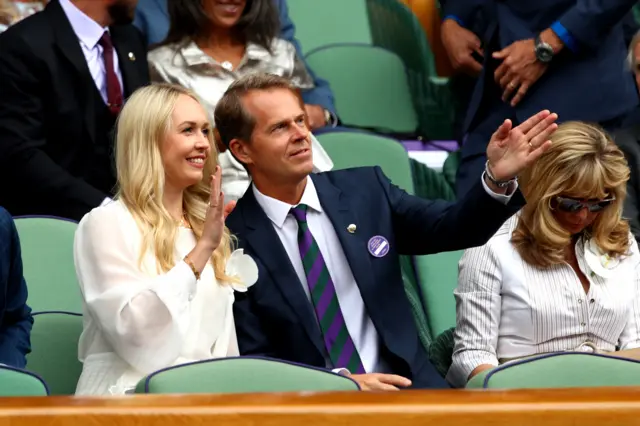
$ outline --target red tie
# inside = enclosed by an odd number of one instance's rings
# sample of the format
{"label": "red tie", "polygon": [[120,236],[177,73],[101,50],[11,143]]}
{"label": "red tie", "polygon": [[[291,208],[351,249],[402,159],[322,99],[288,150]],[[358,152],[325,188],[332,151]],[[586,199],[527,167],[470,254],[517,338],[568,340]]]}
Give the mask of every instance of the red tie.
{"label": "red tie", "polygon": [[107,105],[112,113],[112,114],[117,115],[121,110],[123,103],[123,96],[121,87],[115,70],[113,57],[114,51],[114,47],[109,33],[105,31],[100,39],[98,43],[103,47],[103,57],[106,71],[107,91]]}

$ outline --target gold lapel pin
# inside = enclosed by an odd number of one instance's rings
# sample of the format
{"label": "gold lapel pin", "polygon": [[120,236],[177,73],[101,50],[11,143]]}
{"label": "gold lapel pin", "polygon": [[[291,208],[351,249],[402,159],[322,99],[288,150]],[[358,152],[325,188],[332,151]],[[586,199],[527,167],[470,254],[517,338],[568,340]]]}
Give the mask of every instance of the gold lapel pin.
{"label": "gold lapel pin", "polygon": [[136,58],[133,52],[129,52],[128,55],[129,60],[131,61],[135,61],[136,59]]}
{"label": "gold lapel pin", "polygon": [[356,225],[355,224],[351,224],[347,227],[347,231],[352,234],[355,233],[356,229]]}

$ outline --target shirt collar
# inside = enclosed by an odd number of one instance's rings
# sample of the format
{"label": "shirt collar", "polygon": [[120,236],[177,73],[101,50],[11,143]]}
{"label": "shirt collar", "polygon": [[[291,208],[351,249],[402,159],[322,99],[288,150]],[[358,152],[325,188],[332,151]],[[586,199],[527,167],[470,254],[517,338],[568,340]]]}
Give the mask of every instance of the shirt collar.
{"label": "shirt collar", "polygon": [[83,44],[89,49],[93,49],[108,28],[103,28],[96,22],[85,14],[79,9],[69,0],[58,0],[67,17],[76,35],[82,44]]}
{"label": "shirt collar", "polygon": [[[255,185],[252,185],[252,189],[255,197],[258,203],[269,218],[278,228],[282,228],[287,217],[290,211],[294,206],[263,194],[257,189]],[[299,204],[305,204],[311,209],[317,212],[322,212],[323,210],[316,190],[313,181],[309,176],[307,180],[305,188]]]}
{"label": "shirt collar", "polygon": [[[202,51],[192,39],[184,42],[180,50],[180,52],[187,66],[190,67],[206,64],[216,63],[215,60]],[[269,59],[271,55],[269,51],[258,45],[253,43],[247,43],[244,57],[241,63],[243,63],[249,60],[262,61]]]}

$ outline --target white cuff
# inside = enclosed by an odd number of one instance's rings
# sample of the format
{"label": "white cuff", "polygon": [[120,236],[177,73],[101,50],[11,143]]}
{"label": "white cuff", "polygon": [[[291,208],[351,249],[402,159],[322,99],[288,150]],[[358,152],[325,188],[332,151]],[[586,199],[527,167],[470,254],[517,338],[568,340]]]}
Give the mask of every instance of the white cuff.
{"label": "white cuff", "polygon": [[506,194],[498,194],[492,191],[487,184],[484,178],[484,172],[481,176],[482,185],[485,190],[491,197],[505,205],[509,202],[518,188],[518,184],[517,180],[511,185],[509,187]]}
{"label": "white cuff", "polygon": [[345,368],[335,368],[331,370],[333,373],[345,376],[350,376],[351,374],[349,370]]}

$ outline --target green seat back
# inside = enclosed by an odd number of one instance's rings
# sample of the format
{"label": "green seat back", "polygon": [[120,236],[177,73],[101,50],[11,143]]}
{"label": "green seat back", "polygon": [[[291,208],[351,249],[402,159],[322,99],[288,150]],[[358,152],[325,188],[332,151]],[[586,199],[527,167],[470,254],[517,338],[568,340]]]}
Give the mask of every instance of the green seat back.
{"label": "green seat back", "polygon": [[38,217],[17,218],[15,220],[21,244],[24,273],[29,293],[27,302],[34,312],[51,311],[82,312],[82,299],[75,271],[73,251],[74,234],[77,227],[77,223],[61,219]]}
{"label": "green seat back", "polygon": [[505,389],[526,388],[563,388],[586,387],[625,386],[640,386],[640,361],[595,354],[570,352],[543,355],[511,362],[489,371],[485,376],[483,386],[485,388]]}
{"label": "green seat back", "polygon": [[456,177],[461,158],[461,151],[456,151],[449,154],[443,164],[442,173],[445,178],[452,188],[455,188]]}
{"label": "green seat back", "polygon": [[[396,185],[410,194],[414,193],[409,157],[402,144],[392,139],[368,133],[356,132],[329,132],[317,136],[318,140],[331,158],[335,169],[368,166],[379,166],[388,178]],[[426,316],[418,283],[410,256],[401,256],[400,260],[403,277],[403,282],[406,295],[411,306],[421,342],[426,349],[430,346],[431,334]]]}
{"label": "green seat back", "polygon": [[337,112],[344,126],[374,129],[383,133],[413,134],[417,131],[418,121],[404,67],[401,59],[393,53],[381,48],[359,44],[343,44],[327,46],[313,51],[307,57],[307,64],[317,75],[327,80],[330,84],[334,95]]}
{"label": "green seat back", "polygon": [[415,257],[415,264],[417,275],[421,284],[421,290],[429,324],[433,337],[437,336],[456,325],[456,307],[453,293],[457,285],[458,263],[464,251],[453,251],[424,256]]}
{"label": "green seat back", "polygon": [[288,0],[289,15],[296,28],[296,38],[300,43],[304,54],[322,46],[338,43],[358,43],[371,44],[372,42],[365,0],[324,0],[320,1],[298,0]]}
{"label": "green seat back", "polygon": [[434,200],[436,199],[449,200],[454,200],[455,198],[454,189],[442,174],[430,168],[423,163],[414,159],[410,159],[413,179],[416,195],[422,198]]}
{"label": "green seat back", "polygon": [[405,4],[398,0],[367,0],[367,8],[372,35],[373,44],[395,53],[401,58],[406,68],[409,83],[415,108],[418,113],[420,132],[427,139],[451,139],[453,133],[452,128],[454,115],[453,100],[447,79],[438,77],[435,65],[435,58],[423,28],[416,16]]}
{"label": "green seat back", "polygon": [[42,396],[48,396],[47,384],[41,378],[34,374],[27,371],[5,366],[0,366],[0,397],[19,397]]}
{"label": "green seat back", "polygon": [[48,384],[51,395],[71,395],[75,393],[76,385],[82,370],[82,364],[78,359],[78,341],[83,327],[82,316],[78,314],[53,312],[49,313],[34,313],[34,323],[31,334],[31,341],[32,351],[27,356],[27,369],[41,376]]}
{"label": "green seat back", "polygon": [[431,362],[442,377],[445,377],[452,363],[452,358],[454,346],[454,328],[450,328],[437,336],[430,346],[429,349],[429,357]]}
{"label": "green seat back", "polygon": [[357,383],[351,379],[326,370],[265,358],[245,357],[225,358],[193,363],[169,368],[153,373],[140,381],[136,388],[136,393],[234,393],[279,392],[328,391],[355,391],[360,389]]}
{"label": "green seat back", "polygon": [[317,138],[334,163],[334,169],[340,169],[369,166],[379,166],[388,178],[396,185],[410,194],[414,194],[414,187],[412,179],[410,163],[408,155],[402,144],[394,139],[369,133],[352,131],[340,132],[336,131],[319,134]]}

